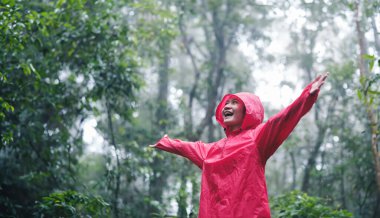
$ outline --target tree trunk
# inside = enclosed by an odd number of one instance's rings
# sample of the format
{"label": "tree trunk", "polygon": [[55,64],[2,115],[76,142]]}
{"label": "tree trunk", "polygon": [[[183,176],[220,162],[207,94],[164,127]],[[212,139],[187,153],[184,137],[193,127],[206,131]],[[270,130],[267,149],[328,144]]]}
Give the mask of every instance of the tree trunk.
{"label": "tree trunk", "polygon": [[[194,81],[189,93],[188,102],[188,106],[185,112],[184,118],[185,122],[185,134],[188,139],[192,141],[198,140],[197,139],[193,133],[193,112],[192,114],[194,100],[196,96],[196,94],[198,90],[198,86],[200,78],[201,72],[198,67],[195,57],[191,49],[191,41],[192,41],[188,36],[185,30],[186,28],[184,23],[183,22],[183,17],[184,13],[179,13],[178,18],[178,25],[181,35],[182,42],[185,48],[186,52],[190,59],[194,72]],[[181,8],[181,12],[185,10],[184,5],[184,3],[180,1],[177,6]]]}
{"label": "tree trunk", "polygon": [[[309,190],[310,182],[310,176],[312,171],[315,167],[316,163],[316,159],[319,153],[320,147],[321,147],[325,137],[328,127],[328,121],[335,109],[336,101],[337,103],[338,98],[337,96],[333,96],[332,103],[330,103],[327,110],[327,114],[323,121],[322,119],[321,121],[319,114],[319,106],[318,102],[315,106],[316,108],[314,113],[315,119],[314,119],[317,124],[318,131],[317,138],[312,151],[308,159],[308,161],[304,171],[304,175],[301,188],[302,191],[306,192]],[[323,126],[321,125],[323,122]]]}
{"label": "tree trunk", "polygon": [[363,57],[368,53],[367,40],[366,42],[365,34],[362,29],[360,6],[360,0],[356,0],[355,3],[355,22],[358,40],[359,47],[360,51],[360,55],[358,58],[359,67],[360,71],[360,75],[365,78],[368,74],[369,70],[367,62]]}
{"label": "tree trunk", "polygon": [[[218,90],[224,77],[224,70],[226,59],[226,53],[227,51],[224,42],[223,37],[224,39],[223,33],[215,33],[216,37],[222,38],[215,42],[217,50],[214,53],[215,59],[216,60],[212,61],[213,65],[210,71],[207,79],[208,83],[207,96],[207,102],[208,102],[206,110],[206,114],[200,124],[197,128],[196,134],[197,138],[200,138],[205,128],[206,127],[212,125],[212,117],[214,116],[218,94]],[[219,29],[215,31],[223,31]],[[211,135],[214,133],[210,133]],[[216,19],[218,18],[213,18]]]}
{"label": "tree trunk", "polygon": [[199,197],[200,187],[195,176],[192,176],[191,179],[192,188],[191,197],[191,208],[190,217],[192,217],[191,215],[198,212],[197,207],[198,205],[199,207]]}
{"label": "tree trunk", "polygon": [[[341,182],[340,188],[341,200],[342,204],[342,208],[347,208],[346,198],[345,185],[345,171],[344,167],[341,167],[340,170],[340,184]],[[344,160],[345,159],[342,147],[340,150],[340,160]],[[342,129],[344,128],[342,125]]]}
{"label": "tree trunk", "polygon": [[[317,124],[317,132],[318,132],[315,144],[314,143],[313,149],[308,159],[307,164],[305,168],[304,173],[301,189],[304,192],[308,192],[310,185],[310,178],[312,170],[314,169],[316,164],[316,160],[318,156],[320,151],[320,147],[321,147],[325,136],[326,130],[326,128],[321,128],[323,127]],[[316,108],[314,111],[314,118],[315,116],[314,122],[318,123],[320,120],[318,106],[318,104],[316,104]],[[312,75],[311,77],[311,73],[312,65],[305,69],[307,73],[308,80],[311,81]],[[311,44],[312,48],[313,49],[315,44]]]}
{"label": "tree trunk", "polygon": [[[153,130],[154,134],[161,135],[167,132],[169,116],[168,111],[168,103],[169,81],[169,72],[170,50],[170,46],[171,42],[167,39],[160,39],[162,40],[159,46],[160,47],[161,55],[159,58],[158,79],[158,86],[157,107],[155,117],[155,129]],[[154,200],[162,204],[162,197],[168,174],[165,162],[167,161],[154,157],[151,166],[153,173],[152,177],[150,178],[149,189],[149,196]],[[160,211],[154,205],[150,205],[148,211],[150,217],[154,213],[159,213]]]}
{"label": "tree trunk", "polygon": [[[374,166],[376,174],[377,192],[378,199],[377,201],[377,205],[375,206],[374,215],[376,218],[378,214],[379,216],[380,206],[380,161],[380,155],[378,149],[378,120],[376,112],[374,106],[370,102],[369,97],[366,90],[365,83],[361,82],[364,93],[363,101],[367,114],[368,120],[370,125],[371,137],[371,148],[374,160]],[[365,29],[362,26],[361,2],[362,1],[359,0],[355,1],[355,22],[358,40],[360,52],[359,61],[359,67],[360,71],[361,81],[365,81],[367,79],[369,72],[367,61],[364,59],[364,55],[368,54],[367,43],[363,29]]]}
{"label": "tree trunk", "polygon": [[319,153],[319,151],[324,139],[326,131],[326,129],[319,129],[318,132],[317,139],[313,147],[313,149],[308,159],[307,164],[304,171],[304,176],[303,178],[301,190],[304,192],[308,192],[308,191],[310,187],[310,178],[312,170],[315,168],[316,163],[316,159]]}
{"label": "tree trunk", "polygon": [[378,55],[380,55],[380,43],[379,34],[376,24],[375,18],[374,16],[376,15],[372,15],[370,19],[371,19],[371,23],[373,31],[374,37],[375,47]]}
{"label": "tree trunk", "polygon": [[232,5],[230,1],[224,4],[223,4],[226,8],[220,5],[209,6],[209,2],[202,0],[200,3],[200,12],[205,22],[210,22],[211,28],[206,23],[202,28],[205,38],[205,42],[208,46],[208,53],[206,56],[203,51],[198,51],[206,60],[203,64],[210,65],[206,79],[207,83],[206,96],[206,100],[207,104],[205,109],[206,113],[198,126],[193,130],[193,125],[192,110],[194,99],[195,99],[200,79],[200,67],[195,59],[194,53],[191,49],[191,43],[197,47],[195,42],[187,36],[183,22],[184,6],[182,2],[178,1],[178,7],[181,9],[179,15],[179,27],[186,52],[190,59],[194,72],[194,82],[189,93],[189,98],[188,107],[190,111],[185,116],[185,129],[187,138],[192,141],[199,140],[206,129],[208,130],[208,140],[211,141],[215,140],[215,129],[212,118],[214,114],[217,100],[221,93],[220,92],[224,82],[224,75],[226,60],[226,54],[232,43],[233,36],[235,35],[237,26],[231,27],[227,25],[232,10],[231,7]]}
{"label": "tree trunk", "polygon": [[114,188],[113,189],[113,195],[112,205],[114,217],[117,218],[119,217],[118,201],[119,197],[120,189],[120,181],[121,177],[120,166],[120,160],[118,151],[119,151],[117,146],[116,143],[114,132],[114,127],[112,117],[112,107],[110,103],[110,100],[107,96],[106,100],[106,104],[107,116],[109,132],[111,139],[111,144],[115,151],[116,160],[116,164],[115,183],[116,183]]}
{"label": "tree trunk", "polygon": [[294,190],[296,189],[296,183],[297,167],[296,162],[295,155],[293,151],[290,151],[289,153],[291,158],[292,178],[292,185],[291,189]]}
{"label": "tree trunk", "polygon": [[[186,189],[187,179],[188,171],[188,167],[185,162],[183,165],[183,168],[185,168],[181,171],[180,176],[181,181],[180,184],[180,188],[178,192],[177,198],[178,208],[177,217],[180,218],[187,218],[187,199],[188,197]],[[184,162],[187,160],[182,161]]]}

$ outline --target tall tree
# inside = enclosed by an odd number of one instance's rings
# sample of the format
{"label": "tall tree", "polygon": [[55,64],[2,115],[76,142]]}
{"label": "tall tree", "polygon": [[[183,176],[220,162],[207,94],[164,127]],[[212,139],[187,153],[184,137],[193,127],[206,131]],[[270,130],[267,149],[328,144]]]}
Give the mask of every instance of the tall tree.
{"label": "tall tree", "polygon": [[[333,19],[334,5],[328,4],[322,1],[298,1],[288,7],[288,11],[293,10],[299,10],[304,14],[303,19],[295,19],[291,25],[291,37],[292,41],[289,47],[290,53],[288,56],[289,63],[295,62],[302,71],[301,77],[307,82],[311,81],[316,74],[321,72],[315,72],[325,70],[318,66],[322,62],[325,64],[331,62],[333,55],[329,54],[329,47],[321,42],[322,37],[328,35],[330,31],[333,31],[334,25]],[[301,190],[305,192],[309,192],[311,175],[316,166],[317,160],[321,153],[321,147],[323,144],[330,124],[329,120],[335,109],[335,100],[338,96],[336,94],[329,96],[334,103],[330,104],[326,107],[323,105],[327,105],[325,98],[321,97],[316,104],[315,109],[312,111],[315,125],[315,130],[310,138],[313,138],[307,141],[309,152],[302,178]],[[318,49],[323,48],[327,51],[325,57],[320,56]]]}
{"label": "tall tree", "polygon": [[[375,208],[374,217],[380,216],[380,156],[378,144],[379,130],[378,115],[377,110],[379,102],[373,99],[378,98],[378,94],[376,89],[373,85],[379,78],[374,78],[369,75],[370,67],[367,57],[371,55],[368,54],[368,44],[367,40],[365,36],[366,27],[366,23],[367,19],[365,11],[367,8],[366,2],[363,2],[359,0],[355,0],[353,8],[354,12],[354,19],[356,30],[359,49],[358,64],[360,75],[361,92],[360,90],[359,95],[361,99],[366,111],[371,135],[371,148],[373,156],[374,162],[374,166],[376,174],[377,192],[378,199],[377,204]],[[378,42],[376,40],[378,36],[375,36],[375,48]],[[377,30],[374,28],[374,32]],[[372,61],[372,66],[374,64]]]}
{"label": "tall tree", "polygon": [[[215,141],[214,131],[215,133],[214,124],[212,119],[217,101],[225,91],[226,87],[228,88],[238,80],[238,72],[232,72],[232,64],[229,58],[232,52],[236,52],[237,40],[238,34],[245,35],[252,41],[264,40],[266,39],[259,27],[263,27],[270,22],[270,18],[265,15],[269,6],[250,1],[213,0],[215,1],[208,1],[188,2],[178,1],[177,4],[179,15],[178,24],[185,53],[189,56],[193,76],[191,86],[185,86],[187,97],[185,119],[186,135],[189,140],[199,140],[206,129],[208,133],[208,141]],[[195,101],[200,101],[205,100],[207,104],[201,104],[205,111],[205,115],[201,119],[197,119],[194,126],[194,116],[200,117],[194,114]],[[189,33],[187,29],[194,29],[193,33]],[[249,82],[249,78],[244,78],[244,81]],[[255,22],[261,18],[261,22]]]}

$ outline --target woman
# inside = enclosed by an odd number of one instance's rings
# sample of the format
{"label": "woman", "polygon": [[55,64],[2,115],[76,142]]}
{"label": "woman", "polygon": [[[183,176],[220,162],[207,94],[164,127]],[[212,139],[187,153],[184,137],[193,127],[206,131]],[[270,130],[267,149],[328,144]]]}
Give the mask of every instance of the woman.
{"label": "woman", "polygon": [[259,218],[265,218],[270,217],[270,213],[265,178],[265,164],[269,158],[289,135],[299,121],[311,108],[317,99],[319,91],[328,75],[327,73],[319,76],[303,90],[302,94],[290,105],[263,124],[264,111],[261,101],[257,96],[245,92],[225,95],[216,110],[216,120],[225,129],[226,137],[214,143],[193,142],[187,142],[176,139],[171,139],[166,135],[156,143],[153,147],[186,157],[199,167],[202,171],[201,191],[199,213],[200,218],[224,217]]}

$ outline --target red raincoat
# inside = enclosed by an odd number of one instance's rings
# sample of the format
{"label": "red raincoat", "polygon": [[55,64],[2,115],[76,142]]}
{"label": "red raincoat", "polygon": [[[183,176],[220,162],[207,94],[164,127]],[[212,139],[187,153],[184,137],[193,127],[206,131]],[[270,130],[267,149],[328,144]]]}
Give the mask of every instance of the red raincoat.
{"label": "red raincoat", "polygon": [[232,95],[241,99],[244,104],[246,109],[246,113],[240,130],[230,132],[223,123],[222,110],[229,94],[224,97],[216,109],[216,118],[222,127],[226,129],[226,133],[227,137],[213,143],[193,142],[187,142],[175,139],[171,139],[166,136],[157,142],[155,146],[160,149],[186,157],[199,167],[202,171],[201,190],[199,213],[199,218],[265,218],[270,217],[270,210],[268,200],[265,176],[265,166],[268,159],[289,135],[304,114],[308,112],[316,100],[318,95],[318,91],[312,94],[309,93],[312,84],[309,84],[298,98],[289,106],[263,124],[264,110],[259,98],[253,94],[247,93],[239,93]]}

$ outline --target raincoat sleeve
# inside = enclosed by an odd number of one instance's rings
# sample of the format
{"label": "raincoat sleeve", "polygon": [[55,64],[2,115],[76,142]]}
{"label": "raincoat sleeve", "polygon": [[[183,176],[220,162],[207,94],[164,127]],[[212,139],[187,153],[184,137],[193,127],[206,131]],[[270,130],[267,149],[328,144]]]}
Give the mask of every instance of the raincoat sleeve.
{"label": "raincoat sleeve", "polygon": [[310,91],[312,83],[305,88],[300,96],[290,105],[272,117],[258,129],[256,140],[260,153],[264,157],[265,161],[273,154],[282,143],[290,134],[297,124],[302,117],[310,110],[317,99],[319,90],[310,95]]}
{"label": "raincoat sleeve", "polygon": [[208,151],[208,145],[200,141],[196,142],[188,142],[176,139],[171,139],[167,136],[166,135],[156,143],[154,147],[165,151],[179,155],[185,157],[190,160],[195,164],[201,169],[202,169],[203,163]]}

